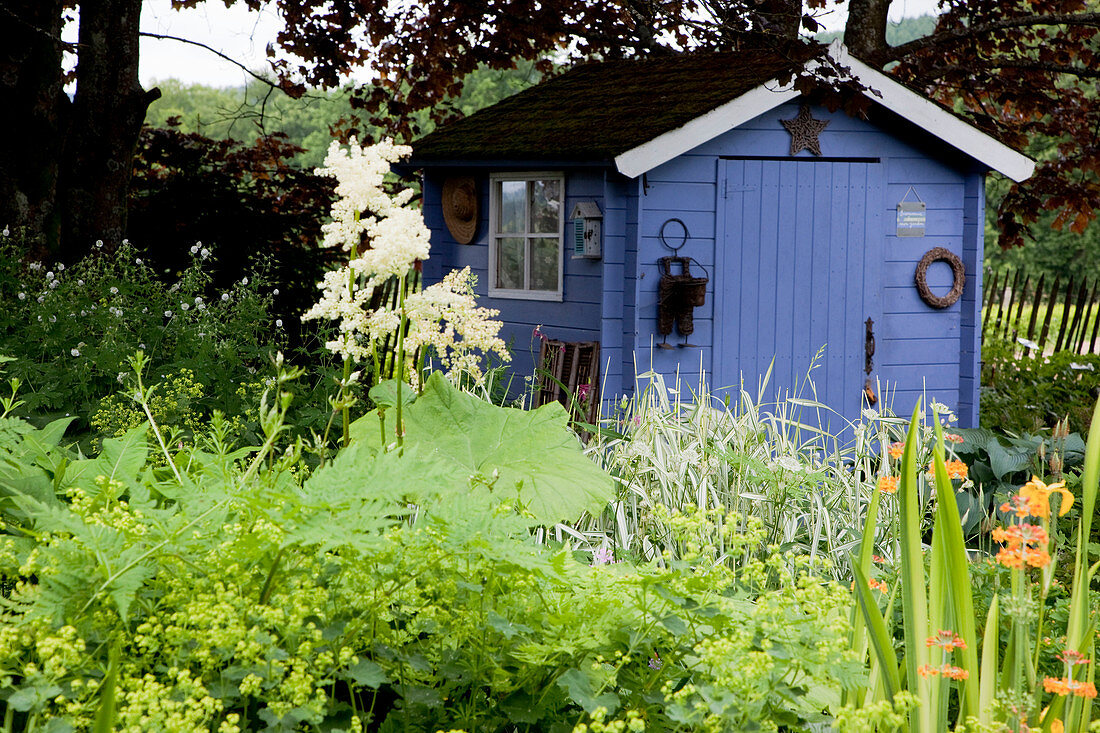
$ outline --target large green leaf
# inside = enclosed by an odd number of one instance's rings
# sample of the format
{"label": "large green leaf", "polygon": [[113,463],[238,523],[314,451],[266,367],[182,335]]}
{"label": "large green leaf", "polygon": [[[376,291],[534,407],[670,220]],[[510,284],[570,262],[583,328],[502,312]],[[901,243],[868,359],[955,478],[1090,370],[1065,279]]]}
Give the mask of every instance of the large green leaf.
{"label": "large green leaf", "polygon": [[[509,498],[515,496],[541,521],[575,520],[583,511],[599,511],[614,495],[613,479],[584,455],[576,436],[569,430],[567,413],[557,402],[529,411],[498,407],[455,388],[438,373],[429,378],[422,395],[404,409],[405,446],[418,449],[410,456],[410,471],[417,462],[425,461],[446,468],[445,490]],[[356,421],[351,428],[352,438],[382,450],[378,418],[374,412]],[[396,410],[386,410],[386,431],[393,436]]]}
{"label": "large green leaf", "polygon": [[104,476],[128,485],[136,482],[137,476],[148,460],[149,447],[147,440],[148,423],[144,422],[121,436],[104,440],[101,453],[97,458],[76,460],[69,464],[65,474],[65,483],[76,484],[84,488],[90,488],[97,477]]}

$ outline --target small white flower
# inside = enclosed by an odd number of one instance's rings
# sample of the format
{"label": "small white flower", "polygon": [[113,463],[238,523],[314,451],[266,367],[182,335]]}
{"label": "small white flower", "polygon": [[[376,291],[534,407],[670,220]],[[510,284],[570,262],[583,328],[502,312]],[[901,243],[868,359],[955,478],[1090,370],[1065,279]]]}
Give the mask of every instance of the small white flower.
{"label": "small white flower", "polygon": [[48,271],[47,270],[46,275],[47,280],[52,280],[55,276],[54,272],[52,271]]}
{"label": "small white flower", "polygon": [[200,252],[200,256],[204,259],[208,258],[210,254],[210,250],[206,248],[202,248]]}
{"label": "small white flower", "polygon": [[59,281],[55,280],[54,280],[49,283],[49,287],[52,289],[56,289],[59,285]]}
{"label": "small white flower", "polygon": [[41,304],[42,303],[44,302],[44,298],[45,299],[43,295],[41,295],[37,297],[37,302]]}
{"label": "small white flower", "polygon": [[6,237],[10,236],[10,231],[9,229],[6,225],[2,232],[3,236]]}
{"label": "small white flower", "polygon": [[84,317],[87,315],[87,311],[82,309],[80,312],[80,316],[83,317]]}
{"label": "small white flower", "polygon": [[165,310],[163,315],[167,318],[172,318],[174,313],[170,310]]}
{"label": "small white flower", "polygon": [[143,343],[139,343],[139,349],[140,349],[144,350],[146,347],[147,346]]}
{"label": "small white flower", "polygon": [[224,292],[221,296],[221,300],[224,302],[229,300],[230,298],[229,294]]}
{"label": "small white flower", "polygon": [[56,316],[54,315],[50,315],[49,318],[49,320],[51,323],[56,322]]}
{"label": "small white flower", "polygon": [[85,283],[84,283],[83,279],[78,279],[77,284],[79,286],[84,286]]}
{"label": "small white flower", "polygon": [[33,271],[38,271],[43,268],[42,264],[38,262],[31,262],[29,265],[29,269]]}
{"label": "small white flower", "polygon": [[190,248],[190,253],[194,254],[198,253],[200,249],[200,245],[196,244]]}
{"label": "small white flower", "polygon": [[127,373],[121,372],[117,375],[116,379],[121,385],[122,383],[123,385],[126,374]]}
{"label": "small white flower", "polygon": [[65,267],[66,266],[62,263],[58,263],[57,268],[59,272],[64,271]]}
{"label": "small white flower", "polygon": [[143,314],[147,314],[148,313],[148,309],[147,307],[143,307],[142,312]]}
{"label": "small white flower", "polygon": [[143,261],[142,258],[135,258],[135,264],[139,265],[143,265]]}
{"label": "small white flower", "polygon": [[277,296],[280,294],[280,290],[277,288],[275,288],[272,293],[273,296]]}
{"label": "small white flower", "polygon": [[283,322],[282,319],[276,319],[275,323],[276,327],[277,327],[281,328],[283,326]]}
{"label": "small white flower", "polygon": [[123,309],[119,308],[116,308],[115,315],[120,318],[123,316]]}
{"label": "small white flower", "polygon": [[118,294],[119,291],[117,287],[113,286],[110,289],[111,294],[114,295]]}
{"label": "small white flower", "polygon": [[96,249],[97,248],[102,248],[104,242],[100,239],[95,242]]}
{"label": "small white flower", "polygon": [[24,292],[19,292],[18,295],[18,299],[22,301],[26,299],[26,293]]}
{"label": "small white flower", "polygon": [[183,302],[180,306],[183,311],[185,311],[189,310],[191,306],[190,305],[189,303]]}
{"label": "small white flower", "polygon": [[127,246],[130,244],[128,239],[126,238],[124,238],[121,242],[121,243],[123,246]]}
{"label": "small white flower", "polygon": [[201,302],[199,302],[196,306],[197,310],[201,311],[206,309],[206,304]]}
{"label": "small white flower", "polygon": [[43,319],[41,315],[39,315],[38,314],[37,319],[40,323]]}
{"label": "small white flower", "polygon": [[73,348],[69,351],[73,357],[77,357],[80,356],[80,352],[78,348]]}
{"label": "small white flower", "polygon": [[249,283],[249,279],[248,277],[244,277],[243,279],[242,277],[241,283],[242,285],[247,286]]}
{"label": "small white flower", "polygon": [[202,296],[197,296],[194,298],[194,302],[196,305],[202,302],[203,300]]}

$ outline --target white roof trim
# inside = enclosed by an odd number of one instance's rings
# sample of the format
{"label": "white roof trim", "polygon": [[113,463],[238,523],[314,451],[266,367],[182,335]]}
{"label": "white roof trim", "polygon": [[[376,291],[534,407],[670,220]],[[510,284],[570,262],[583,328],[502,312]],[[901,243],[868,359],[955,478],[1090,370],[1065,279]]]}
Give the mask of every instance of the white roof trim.
{"label": "white roof trim", "polygon": [[[1029,178],[1034,172],[1035,162],[941,108],[935,103],[915,93],[877,70],[850,56],[840,43],[834,43],[828,51],[836,62],[849,68],[853,77],[868,88],[864,90],[865,96],[882,105],[968,155],[1018,182]],[[615,157],[616,168],[626,176],[634,178],[798,96],[791,84],[781,85],[773,80],[742,95],[681,126]]]}
{"label": "white roof trim", "polygon": [[801,94],[790,84],[780,86],[777,80],[773,80],[742,95],[681,126],[617,156],[614,160],[619,171],[629,177],[634,178],[728,131]]}

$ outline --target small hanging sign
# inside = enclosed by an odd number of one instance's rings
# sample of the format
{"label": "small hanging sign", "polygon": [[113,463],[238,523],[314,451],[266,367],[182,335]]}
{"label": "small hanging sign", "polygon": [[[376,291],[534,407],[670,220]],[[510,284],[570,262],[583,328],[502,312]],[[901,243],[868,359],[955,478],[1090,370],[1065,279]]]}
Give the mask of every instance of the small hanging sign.
{"label": "small hanging sign", "polygon": [[[926,205],[916,193],[911,185],[897,206],[897,224],[896,233],[898,237],[921,237],[925,236],[926,220]],[[912,192],[918,201],[908,201],[904,199]]]}

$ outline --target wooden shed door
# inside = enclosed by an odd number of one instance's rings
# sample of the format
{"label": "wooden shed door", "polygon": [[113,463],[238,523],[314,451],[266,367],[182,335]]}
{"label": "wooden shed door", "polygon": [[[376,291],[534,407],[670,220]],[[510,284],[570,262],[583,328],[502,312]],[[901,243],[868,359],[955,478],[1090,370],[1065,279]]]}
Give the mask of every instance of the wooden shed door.
{"label": "wooden shed door", "polygon": [[852,420],[859,415],[864,378],[866,319],[879,313],[881,245],[868,232],[878,197],[870,195],[880,174],[878,162],[800,160],[720,159],[716,247],[714,387],[735,387],[743,380],[748,393],[756,398],[758,384],[774,359],[774,369],[763,399],[769,402],[802,386],[813,359],[824,348],[811,375],[816,394],[807,387],[799,396],[822,402]]}

